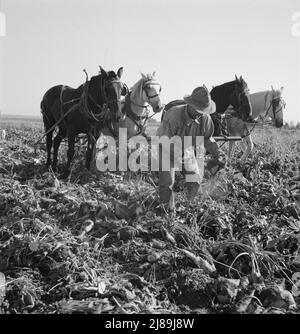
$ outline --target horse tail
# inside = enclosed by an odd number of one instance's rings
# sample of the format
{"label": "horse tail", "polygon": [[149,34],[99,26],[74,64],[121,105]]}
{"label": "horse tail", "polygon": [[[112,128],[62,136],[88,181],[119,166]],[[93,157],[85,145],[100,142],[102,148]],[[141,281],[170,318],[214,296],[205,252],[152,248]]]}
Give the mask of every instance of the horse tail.
{"label": "horse tail", "polygon": [[53,124],[53,120],[50,114],[50,110],[49,106],[47,102],[47,95],[45,94],[40,104],[40,110],[42,114],[44,126],[46,131],[48,131],[54,123]]}
{"label": "horse tail", "polygon": [[40,104],[40,110],[42,114],[43,118],[43,122],[45,127],[46,132],[48,130],[55,125],[57,116],[54,114],[56,113],[55,108],[56,102],[59,97],[60,87],[61,86],[55,86],[48,90],[44,95]]}

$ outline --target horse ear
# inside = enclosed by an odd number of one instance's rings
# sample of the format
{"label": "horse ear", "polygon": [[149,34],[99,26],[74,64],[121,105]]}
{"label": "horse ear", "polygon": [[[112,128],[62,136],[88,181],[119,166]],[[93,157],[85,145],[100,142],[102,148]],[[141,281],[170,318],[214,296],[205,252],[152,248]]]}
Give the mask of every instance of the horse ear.
{"label": "horse ear", "polygon": [[271,84],[271,88],[274,93],[275,89],[274,88]]}
{"label": "horse ear", "polygon": [[152,77],[155,77],[156,73],[156,71],[154,71],[152,75]]}
{"label": "horse ear", "polygon": [[238,81],[238,78],[236,74],[235,75],[235,80]]}
{"label": "horse ear", "polygon": [[120,79],[123,73],[123,67],[119,68],[119,69],[117,73],[117,74]]}
{"label": "horse ear", "polygon": [[108,79],[108,75],[106,71],[100,66],[99,65],[101,75],[103,76],[106,81]]}
{"label": "horse ear", "polygon": [[285,89],[283,85],[280,89],[280,90],[282,93]]}
{"label": "horse ear", "polygon": [[143,79],[146,80],[146,75],[140,71],[140,73]]}

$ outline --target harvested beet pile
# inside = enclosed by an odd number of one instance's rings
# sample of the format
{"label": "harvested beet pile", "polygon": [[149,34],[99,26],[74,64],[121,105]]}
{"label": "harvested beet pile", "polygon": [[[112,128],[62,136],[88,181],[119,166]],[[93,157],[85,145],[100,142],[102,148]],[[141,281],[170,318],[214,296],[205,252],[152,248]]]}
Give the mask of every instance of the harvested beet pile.
{"label": "harvested beet pile", "polygon": [[186,202],[179,192],[177,212],[172,217],[157,209],[158,200],[156,189],[157,175],[153,173],[90,173],[82,167],[82,159],[76,160],[69,180],[62,180],[44,167],[45,151],[35,151],[33,144],[43,132],[30,129],[9,129],[6,142],[0,142],[0,312],[5,313],[214,313],[299,313],[300,292],[300,173],[300,148],[299,141],[288,133],[281,132],[282,142],[277,144],[275,149],[271,138],[256,148],[253,158],[242,168],[236,163],[229,169],[220,174],[216,180],[204,180],[203,191],[196,206]]}

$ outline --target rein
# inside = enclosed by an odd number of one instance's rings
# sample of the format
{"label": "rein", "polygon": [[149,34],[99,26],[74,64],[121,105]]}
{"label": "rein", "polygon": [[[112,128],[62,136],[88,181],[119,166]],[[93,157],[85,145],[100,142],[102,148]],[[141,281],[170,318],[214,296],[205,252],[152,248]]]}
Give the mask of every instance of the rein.
{"label": "rein", "polygon": [[132,111],[131,104],[148,109],[149,105],[147,106],[141,106],[132,101],[130,97],[131,96],[131,92],[130,92],[125,99],[125,105],[124,107],[125,111],[125,115],[137,126],[139,131],[138,132],[136,135],[140,135],[141,134],[145,136],[145,129],[147,122],[154,114],[151,116],[149,116],[149,112],[148,111],[147,115],[141,116],[139,116]]}
{"label": "rein", "polygon": [[[129,118],[130,120],[134,122],[137,127],[138,127],[139,131],[136,135],[140,135],[141,134],[147,138],[148,140],[149,138],[145,133],[145,128],[148,120],[153,117],[155,114],[154,112],[153,115],[149,116],[149,110],[146,116],[139,116],[135,114],[132,110],[131,105],[134,105],[140,108],[146,109],[146,111],[149,107],[151,99],[160,96],[161,90],[161,86],[157,81],[156,83],[153,79],[149,79],[144,82],[143,83],[142,89],[145,93],[148,100],[148,105],[140,105],[131,99],[131,92],[128,93],[128,99],[126,96],[125,101],[125,113]],[[156,85],[160,87],[159,92],[159,93],[154,95],[150,95],[149,96],[147,88],[151,85]]]}
{"label": "rein", "polygon": [[[123,114],[127,116],[137,127],[138,131],[136,135],[143,135],[149,142],[151,138],[145,134],[145,130],[147,123],[147,121],[153,117],[155,114],[154,112],[150,117],[148,108],[151,106],[150,101],[151,99],[156,97],[160,95],[161,89],[161,85],[152,79],[149,79],[143,82],[142,91],[144,91],[148,100],[147,105],[142,105],[137,103],[131,99],[131,95],[132,91],[131,91],[126,95],[123,110]],[[154,95],[149,95],[147,88],[151,85],[156,85],[160,86],[159,93]],[[147,114],[142,116],[137,115],[132,109],[132,105],[143,109],[148,110]],[[118,138],[118,134],[116,134],[113,123],[108,123],[107,127],[111,133],[115,138]]]}
{"label": "rein", "polygon": [[[114,83],[123,83],[119,80],[111,80],[103,84],[105,82],[102,78],[101,90],[102,96],[104,101],[103,106],[99,105],[93,97],[88,93],[89,87],[88,75],[85,70],[86,76],[86,81],[83,85],[83,91],[81,97],[79,98],[72,99],[68,101],[63,102],[63,92],[66,86],[62,86],[60,94],[61,117],[49,130],[45,132],[45,134],[38,139],[34,145],[35,146],[49,133],[57,126],[62,122],[65,122],[65,118],[72,112],[78,109],[84,116],[87,122],[91,124],[90,120],[97,122],[104,121],[108,115],[110,111],[107,105],[109,102],[120,101],[119,99],[112,100],[108,100],[106,95],[105,88],[110,85]],[[97,117],[90,109],[88,105],[88,100],[89,98],[100,111],[100,115]],[[63,114],[63,106],[68,104],[75,103],[73,102],[78,102],[72,106]]]}
{"label": "rein", "polygon": [[[267,104],[267,97],[269,93],[270,93],[272,94],[272,98],[269,107],[267,109],[265,114],[263,118],[263,121],[265,121],[267,116],[269,115],[269,112],[272,106],[273,113],[274,119],[275,121],[276,117],[276,113],[277,114],[282,111],[282,110],[285,106],[285,103],[281,97],[274,97],[273,93],[271,92],[268,92],[265,97],[265,107]],[[276,111],[275,101],[282,101],[283,105]]]}
{"label": "rein", "polygon": [[[108,100],[105,90],[106,87],[115,83],[121,83],[121,80],[111,80],[105,83],[103,77],[100,88],[102,97],[104,102],[103,105],[98,104],[94,97],[89,93],[89,89],[90,81],[87,79],[83,86],[83,91],[81,97],[64,102],[62,100],[62,91],[61,94],[61,106],[68,104],[78,101],[79,109],[89,123],[92,121],[98,123],[107,120],[110,111],[108,107],[108,103],[113,102],[118,102],[120,99]],[[98,113],[93,112],[89,106],[89,99],[93,104],[100,112]]]}

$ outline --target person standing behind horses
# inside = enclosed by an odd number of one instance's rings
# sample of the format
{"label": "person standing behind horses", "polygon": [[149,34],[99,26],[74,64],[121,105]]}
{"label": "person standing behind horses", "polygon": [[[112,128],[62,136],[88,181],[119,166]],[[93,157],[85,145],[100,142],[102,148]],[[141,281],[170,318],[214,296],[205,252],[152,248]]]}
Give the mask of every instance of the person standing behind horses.
{"label": "person standing behind horses", "polygon": [[206,86],[194,88],[192,94],[184,97],[185,104],[177,105],[173,106],[165,112],[160,126],[157,131],[157,135],[160,139],[164,136],[170,138],[180,138],[182,143],[185,141],[184,137],[189,135],[192,139],[192,145],[189,149],[189,155],[182,147],[181,151],[174,153],[175,148],[173,146],[173,152],[165,155],[170,163],[170,169],[165,171],[162,167],[163,153],[166,153],[161,143],[159,146],[159,157],[160,161],[159,178],[159,190],[160,202],[172,210],[175,208],[175,201],[173,189],[175,178],[175,167],[181,167],[184,174],[189,176],[190,182],[186,182],[188,200],[193,200],[197,194],[202,180],[203,174],[198,163],[195,155],[196,143],[196,137],[200,136],[204,137],[204,148],[211,154],[213,158],[210,162],[210,166],[215,167],[215,172],[225,166],[226,160],[225,155],[212,137],[214,132],[214,126],[210,114],[215,112],[216,106],[212,100]]}

